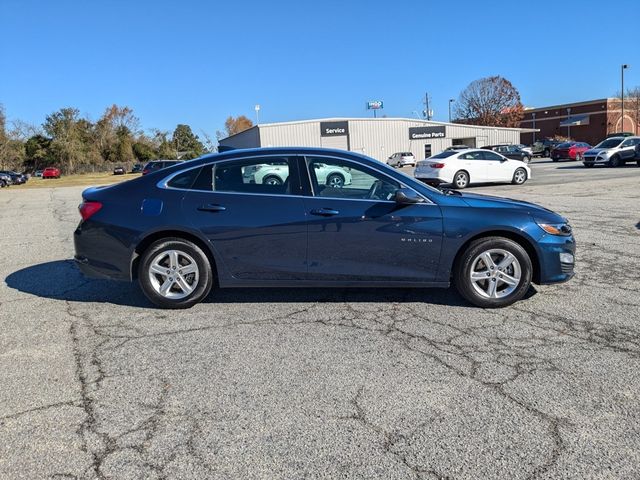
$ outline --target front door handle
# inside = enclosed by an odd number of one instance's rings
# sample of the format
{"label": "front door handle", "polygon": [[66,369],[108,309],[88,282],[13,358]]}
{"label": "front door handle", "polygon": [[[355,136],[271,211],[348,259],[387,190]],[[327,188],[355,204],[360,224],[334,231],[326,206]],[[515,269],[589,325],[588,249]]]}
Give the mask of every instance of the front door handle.
{"label": "front door handle", "polygon": [[205,204],[200,206],[196,209],[199,211],[212,212],[218,212],[225,211],[226,209],[227,208],[223,206],[218,204]]}
{"label": "front door handle", "polygon": [[334,216],[339,214],[339,211],[334,209],[328,208],[321,208],[319,209],[315,209],[310,212],[313,215],[329,217],[330,216]]}

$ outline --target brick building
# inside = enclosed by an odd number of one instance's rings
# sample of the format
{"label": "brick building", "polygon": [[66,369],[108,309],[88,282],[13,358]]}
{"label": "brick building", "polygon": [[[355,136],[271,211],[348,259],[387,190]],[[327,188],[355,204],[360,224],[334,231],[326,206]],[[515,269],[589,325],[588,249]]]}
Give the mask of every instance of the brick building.
{"label": "brick building", "polygon": [[585,141],[593,146],[605,138],[607,134],[619,132],[631,132],[640,135],[640,102],[638,98],[625,99],[624,125],[622,125],[621,112],[621,100],[614,98],[605,98],[596,100],[537,108],[526,109],[520,127],[530,129],[539,129],[539,132],[522,134],[522,143],[531,144],[536,139],[549,138],[557,135],[571,138],[577,141]]}

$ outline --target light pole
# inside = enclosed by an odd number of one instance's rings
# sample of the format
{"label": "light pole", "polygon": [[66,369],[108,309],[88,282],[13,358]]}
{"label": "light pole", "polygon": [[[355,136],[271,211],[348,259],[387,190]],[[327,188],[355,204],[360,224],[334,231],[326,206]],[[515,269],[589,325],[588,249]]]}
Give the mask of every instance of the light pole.
{"label": "light pole", "polygon": [[259,124],[259,117],[260,105],[258,104],[256,104],[254,108],[255,109],[256,117],[256,124]]}
{"label": "light pole", "polygon": [[567,126],[568,130],[567,135],[568,139],[571,140],[570,132],[571,120],[571,107],[568,107],[567,110]]}
{"label": "light pole", "polygon": [[448,105],[449,115],[449,123],[451,123],[451,105],[454,101],[455,103],[455,99],[449,99]]}
{"label": "light pole", "polygon": [[536,112],[532,112],[533,127],[532,125],[533,130],[534,130],[532,134],[533,138],[532,144],[535,143],[536,139],[535,134],[536,136],[535,128]]}
{"label": "light pole", "polygon": [[624,70],[628,68],[630,66],[627,64],[622,64],[621,67],[621,122],[621,131],[620,133],[624,132],[624,77]]}

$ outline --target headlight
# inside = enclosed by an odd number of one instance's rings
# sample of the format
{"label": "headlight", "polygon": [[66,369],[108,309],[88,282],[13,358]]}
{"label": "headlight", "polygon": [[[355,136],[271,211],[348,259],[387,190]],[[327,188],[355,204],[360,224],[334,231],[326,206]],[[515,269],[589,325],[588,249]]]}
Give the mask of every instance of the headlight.
{"label": "headlight", "polygon": [[567,236],[571,235],[572,229],[569,224],[552,224],[538,223],[539,226],[547,233],[552,235]]}

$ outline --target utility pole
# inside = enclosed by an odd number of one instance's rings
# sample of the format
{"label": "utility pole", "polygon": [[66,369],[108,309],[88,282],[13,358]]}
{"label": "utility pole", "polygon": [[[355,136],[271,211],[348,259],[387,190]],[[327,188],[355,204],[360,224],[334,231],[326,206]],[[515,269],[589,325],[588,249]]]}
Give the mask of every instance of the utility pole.
{"label": "utility pole", "polygon": [[431,120],[431,115],[429,105],[429,96],[427,91],[425,94],[425,116],[426,120]]}
{"label": "utility pole", "polygon": [[630,66],[627,64],[623,64],[621,67],[621,121],[621,131],[620,133],[624,132],[624,78],[624,70],[628,68]]}
{"label": "utility pole", "polygon": [[449,115],[449,123],[451,123],[451,104],[456,100],[452,99],[449,99],[448,105]]}

